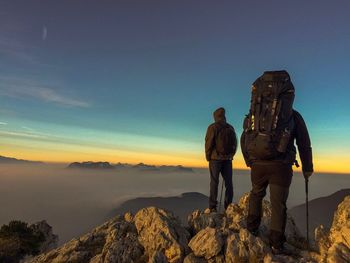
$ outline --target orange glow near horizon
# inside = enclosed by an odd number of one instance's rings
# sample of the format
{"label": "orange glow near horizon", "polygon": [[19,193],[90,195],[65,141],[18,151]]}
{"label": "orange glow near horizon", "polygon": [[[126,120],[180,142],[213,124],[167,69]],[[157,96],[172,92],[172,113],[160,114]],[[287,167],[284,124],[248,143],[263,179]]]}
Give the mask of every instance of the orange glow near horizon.
{"label": "orange glow near horizon", "polygon": [[[44,151],[40,149],[30,148],[12,148],[6,147],[2,149],[0,156],[1,155],[21,159],[36,161],[41,161],[49,163],[66,163],[88,161],[107,161],[111,163],[125,163],[136,164],[141,162],[152,165],[180,165],[197,168],[207,168],[208,164],[204,158],[204,154],[195,154],[185,153],[180,156],[171,154],[167,155],[165,154],[143,153],[129,151],[107,150],[103,150],[90,149],[86,151],[79,150],[75,151],[63,151],[62,149],[54,150],[45,150],[45,154]],[[342,173],[346,174],[350,172],[348,164],[349,157],[345,156],[346,157],[327,156],[327,157],[320,156],[314,159],[314,166],[315,172],[330,173]],[[239,169],[248,169],[246,166],[240,153],[238,153],[234,161],[234,168]],[[292,167],[296,171],[301,171],[301,168]]]}

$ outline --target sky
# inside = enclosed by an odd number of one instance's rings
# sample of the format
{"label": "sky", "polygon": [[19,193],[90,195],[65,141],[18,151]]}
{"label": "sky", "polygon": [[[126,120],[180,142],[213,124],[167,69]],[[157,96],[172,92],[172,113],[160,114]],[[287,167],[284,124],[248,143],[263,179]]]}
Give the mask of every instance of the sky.
{"label": "sky", "polygon": [[[350,173],[350,111],[349,102],[350,48],[350,4],[348,0],[244,1],[142,0],[114,1],[80,0],[72,1],[0,0],[0,155],[47,162],[98,161],[161,164],[177,164],[202,167],[207,165],[204,156],[204,139],[207,126],[212,122],[212,111],[221,106],[225,107],[228,121],[233,125],[240,137],[244,115],[248,112],[251,84],[263,71],[285,69],[289,72],[296,89],[295,109],[303,115],[310,133],[314,154],[315,171]],[[235,167],[245,167],[240,150],[234,160]]]}

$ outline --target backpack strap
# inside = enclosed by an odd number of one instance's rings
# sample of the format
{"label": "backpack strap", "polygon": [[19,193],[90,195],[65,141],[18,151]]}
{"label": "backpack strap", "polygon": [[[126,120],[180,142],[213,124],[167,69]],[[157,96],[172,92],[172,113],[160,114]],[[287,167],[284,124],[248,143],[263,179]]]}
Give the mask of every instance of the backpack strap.
{"label": "backpack strap", "polygon": [[254,115],[254,130],[258,131],[259,133],[260,129],[260,118],[262,103],[262,89],[260,88],[256,90],[257,92],[257,94],[255,106],[255,111],[253,117]]}
{"label": "backpack strap", "polygon": [[279,101],[277,105],[277,108],[275,116],[273,119],[272,126],[272,130],[275,130],[277,126],[279,115],[282,107],[282,103],[284,102],[280,101]]}
{"label": "backpack strap", "polygon": [[273,85],[273,97],[271,113],[269,125],[268,129],[271,131],[273,127],[274,119],[275,121],[275,116],[278,116],[278,113],[276,112],[278,100],[278,96],[277,91],[279,82],[275,82],[271,85]]}

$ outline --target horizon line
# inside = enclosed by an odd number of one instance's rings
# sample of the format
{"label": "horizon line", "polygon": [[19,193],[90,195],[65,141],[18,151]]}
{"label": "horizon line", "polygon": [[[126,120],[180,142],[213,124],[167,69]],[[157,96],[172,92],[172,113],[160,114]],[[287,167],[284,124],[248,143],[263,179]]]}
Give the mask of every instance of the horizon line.
{"label": "horizon line", "polygon": [[[161,165],[170,166],[180,166],[189,168],[200,169],[208,169],[208,166],[198,165],[189,165],[191,166],[181,164],[177,164],[161,163],[163,164],[156,163],[142,162],[144,161],[134,162],[124,162],[120,161],[116,162],[112,162],[103,160],[95,160],[73,161],[43,161],[39,159],[37,160],[33,159],[31,160],[23,159],[19,159],[15,157],[12,157],[0,155],[0,156],[8,158],[13,158],[19,160],[33,162],[39,162],[43,164],[52,164],[56,165],[61,164],[70,164],[76,162],[107,162],[111,164],[115,164],[120,163],[125,164],[136,165],[142,163],[146,165],[163,166]],[[339,172],[327,170],[316,170],[312,173],[325,174],[333,174],[350,175],[350,171],[348,172]],[[237,168],[233,167],[233,170],[237,169],[238,170],[249,171],[250,169],[251,168],[238,166]],[[297,169],[293,169],[293,172],[302,173],[301,169],[299,168]]]}

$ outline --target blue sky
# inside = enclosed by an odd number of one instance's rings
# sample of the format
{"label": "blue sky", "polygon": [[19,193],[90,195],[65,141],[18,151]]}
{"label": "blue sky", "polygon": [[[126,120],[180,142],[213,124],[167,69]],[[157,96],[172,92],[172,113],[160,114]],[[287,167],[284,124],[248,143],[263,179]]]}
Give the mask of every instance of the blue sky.
{"label": "blue sky", "polygon": [[[51,161],[66,161],[87,158],[137,162],[142,161],[205,165],[203,154],[203,138],[207,126],[212,120],[212,111],[221,105],[226,108],[229,120],[240,135],[242,120],[249,107],[250,85],[264,70],[285,69],[289,71],[296,88],[295,108],[301,112],[308,124],[319,170],[350,171],[346,166],[346,159],[350,158],[350,145],[348,137],[350,130],[349,90],[350,56],[349,1],[268,1],[130,1],[0,1],[0,125],[2,154]],[[240,152],[236,159],[242,165]]]}

